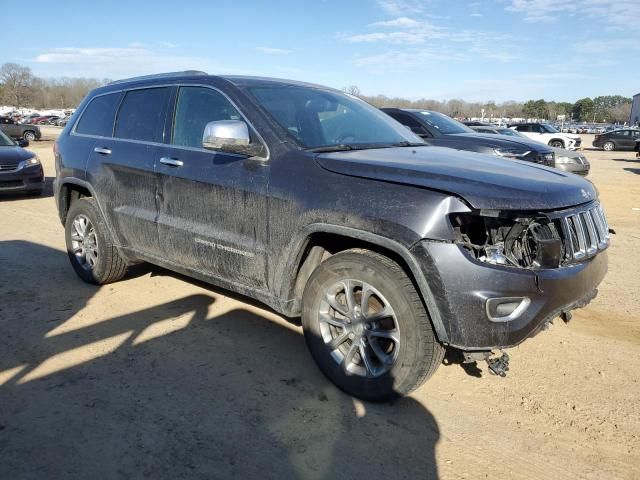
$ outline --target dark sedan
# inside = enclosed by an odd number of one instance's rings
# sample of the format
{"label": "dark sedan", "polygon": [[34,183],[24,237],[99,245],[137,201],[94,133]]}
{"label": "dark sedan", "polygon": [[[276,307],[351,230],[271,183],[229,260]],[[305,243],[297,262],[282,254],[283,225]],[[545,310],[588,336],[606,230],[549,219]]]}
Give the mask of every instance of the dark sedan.
{"label": "dark sedan", "polygon": [[22,139],[16,143],[0,131],[0,193],[26,193],[38,195],[42,192],[44,185],[44,175],[42,166],[40,161],[35,153],[26,150],[21,146],[27,146],[28,142]]}
{"label": "dark sedan", "polygon": [[[590,164],[585,156],[581,152],[551,147],[555,154],[555,167],[561,170],[583,176],[588,175],[590,168]],[[503,135],[511,137],[518,137],[528,139],[524,135],[517,131],[512,129],[487,125],[474,126],[470,126],[475,132]]]}
{"label": "dark sedan", "polygon": [[615,130],[602,134],[596,135],[592,144],[595,148],[601,148],[606,151],[623,150],[633,150],[635,146],[636,140],[640,140],[640,130],[627,128],[628,129],[621,129]]}
{"label": "dark sedan", "polygon": [[531,140],[518,137],[509,138],[493,134],[478,133],[465,125],[441,113],[423,110],[391,108],[382,108],[383,111],[421,137],[426,143],[431,145],[488,154],[508,158],[532,162],[548,166],[555,167],[554,152],[549,146]]}

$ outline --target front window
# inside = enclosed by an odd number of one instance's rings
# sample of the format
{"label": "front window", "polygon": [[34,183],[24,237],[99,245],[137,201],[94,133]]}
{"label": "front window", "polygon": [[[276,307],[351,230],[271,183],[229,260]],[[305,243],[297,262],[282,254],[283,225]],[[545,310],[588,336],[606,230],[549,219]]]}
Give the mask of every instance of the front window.
{"label": "front window", "polygon": [[0,146],[15,146],[15,143],[1,131],[0,132]]}
{"label": "front window", "polygon": [[420,111],[419,113],[424,121],[432,127],[436,129],[443,134],[473,133],[474,131],[465,125],[443,114],[430,111]]}
{"label": "front window", "polygon": [[172,144],[182,146],[202,148],[202,140],[206,124],[213,121],[228,120],[242,120],[241,115],[223,95],[217,91],[203,87],[182,87],[179,92],[174,121]]}
{"label": "front window", "polygon": [[543,124],[541,125],[543,133],[559,133],[559,131],[552,126],[547,124]]}
{"label": "front window", "polygon": [[370,148],[410,144],[424,144],[421,139],[380,111],[361,100],[341,93],[304,86],[283,86],[261,87],[249,87],[250,92],[264,110],[303,147],[310,149],[318,149],[323,147],[354,148]]}

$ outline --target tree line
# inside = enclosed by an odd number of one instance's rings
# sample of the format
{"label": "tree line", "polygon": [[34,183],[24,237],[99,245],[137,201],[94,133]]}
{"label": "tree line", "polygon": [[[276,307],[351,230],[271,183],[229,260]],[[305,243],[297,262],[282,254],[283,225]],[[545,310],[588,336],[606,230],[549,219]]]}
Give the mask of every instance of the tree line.
{"label": "tree line", "polygon": [[523,102],[509,101],[498,103],[493,101],[483,102],[470,102],[460,99],[453,99],[441,101],[428,99],[411,100],[398,97],[388,97],[383,95],[371,96],[364,95],[356,85],[342,88],[345,92],[356,96],[379,108],[384,107],[414,108],[437,111],[456,118],[519,118],[555,120],[561,115],[565,115],[566,121],[623,123],[629,120],[632,102],[632,98],[615,95],[580,99],[573,103],[549,101],[542,99]]}
{"label": "tree line", "polygon": [[63,77],[59,78],[45,79],[35,76],[29,68],[13,63],[5,63],[0,69],[0,105],[6,105],[21,108],[50,109],[55,108],[75,108],[89,91],[109,82],[108,78],[102,80],[91,78],[71,78]]}
{"label": "tree line", "polygon": [[[418,108],[437,111],[453,117],[476,118],[529,118],[555,120],[560,115],[565,115],[567,120],[586,122],[627,122],[630,114],[632,99],[618,95],[583,98],[574,103],[547,101],[543,99],[522,102],[510,101],[498,103],[492,101],[484,102],[469,102],[459,99],[453,99],[442,101],[427,99],[412,100],[396,97],[392,98],[383,95],[371,96],[363,95],[357,85],[343,88],[346,92],[359,97],[377,107]],[[75,108],[89,91],[109,82],[109,79],[81,78],[59,78],[45,79],[35,76],[29,68],[13,63],[5,63],[0,69],[0,104],[23,108],[27,107],[39,109],[65,108]]]}

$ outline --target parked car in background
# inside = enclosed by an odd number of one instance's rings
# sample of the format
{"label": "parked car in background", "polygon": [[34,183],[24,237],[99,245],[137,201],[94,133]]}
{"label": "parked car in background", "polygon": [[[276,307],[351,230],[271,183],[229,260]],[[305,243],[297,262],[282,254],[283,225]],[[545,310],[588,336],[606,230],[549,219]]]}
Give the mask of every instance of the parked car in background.
{"label": "parked car in background", "polygon": [[23,124],[32,124],[33,120],[42,116],[38,113],[36,114],[30,114],[25,116],[21,118],[20,123]]}
{"label": "parked car in background", "polygon": [[70,117],[68,116],[57,120],[53,123],[55,126],[64,127],[68,122]]}
{"label": "parked car in background", "polygon": [[[118,81],[90,92],[57,140],[54,150],[57,176],[54,191],[71,267],[84,282],[101,285],[122,279],[129,264],[145,260],[260,300],[285,316],[301,317],[304,336],[312,356],[324,374],[346,392],[366,400],[381,401],[408,394],[426,381],[442,362],[446,346],[461,349],[469,361],[489,359],[492,349],[512,347],[541,331],[559,314],[568,319],[572,310],[593,300],[607,269],[608,228],[595,186],[577,176],[472,152],[427,146],[418,136],[367,103],[333,89],[288,80],[183,72]],[[488,366],[504,376],[506,356]]]}
{"label": "parked car in background", "polygon": [[560,132],[550,125],[543,123],[521,123],[519,124],[511,124],[509,127],[523,134],[531,139],[548,145],[557,148],[564,148],[570,150],[574,150],[581,147],[581,136]]}
{"label": "parked car in background", "polygon": [[41,139],[41,132],[38,126],[29,124],[18,124],[13,120],[7,117],[0,117],[0,130],[10,137],[16,139],[23,139],[29,142]]}
{"label": "parked car in background", "polygon": [[50,124],[61,118],[60,116],[52,115],[46,115],[34,119],[32,120],[33,124],[40,125],[46,125]]}
{"label": "parked car in background", "polygon": [[635,145],[636,157],[640,157],[640,139],[637,139]]}
{"label": "parked car in background", "polygon": [[408,128],[430,145],[471,151],[532,162],[554,167],[554,153],[550,147],[524,138],[502,138],[497,135],[478,133],[469,127],[443,114],[431,111],[415,109],[384,108],[380,109]]}
{"label": "parked car in background", "polygon": [[640,130],[636,129],[629,128],[625,129],[614,130],[603,134],[597,134],[594,139],[592,145],[597,148],[601,148],[606,151],[623,150],[632,150],[635,148],[636,140],[640,139]]}
{"label": "parked car in background", "polygon": [[38,195],[42,192],[44,185],[44,174],[42,166],[36,154],[28,151],[23,148],[29,145],[28,141],[21,139],[16,142],[0,131],[0,193],[26,193]]}
{"label": "parked car in background", "polygon": [[[554,151],[555,157],[555,167],[561,170],[583,176],[589,175],[590,165],[586,156],[579,152],[560,148],[550,147]],[[528,138],[519,132],[512,129],[482,125],[480,126],[471,126],[472,129],[480,133],[486,133],[504,135],[512,137],[517,137]]]}

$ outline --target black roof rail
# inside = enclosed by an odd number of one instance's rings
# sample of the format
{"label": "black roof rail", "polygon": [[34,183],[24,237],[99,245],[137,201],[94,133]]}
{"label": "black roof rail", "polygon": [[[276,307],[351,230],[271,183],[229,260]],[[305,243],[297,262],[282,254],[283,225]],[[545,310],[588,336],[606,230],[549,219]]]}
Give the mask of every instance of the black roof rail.
{"label": "black roof rail", "polygon": [[117,84],[121,83],[146,80],[167,78],[179,76],[199,76],[208,75],[205,71],[191,70],[185,70],[187,71],[171,72],[163,73],[140,76],[122,79],[113,81],[108,84],[109,85]]}

